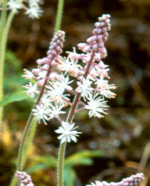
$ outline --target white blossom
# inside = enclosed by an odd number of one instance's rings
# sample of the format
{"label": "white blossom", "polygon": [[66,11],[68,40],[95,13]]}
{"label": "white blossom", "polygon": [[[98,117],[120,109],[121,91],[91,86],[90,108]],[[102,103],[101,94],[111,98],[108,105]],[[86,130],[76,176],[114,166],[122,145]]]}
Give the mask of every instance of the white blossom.
{"label": "white blossom", "polygon": [[22,0],[9,0],[7,4],[9,9],[11,9],[14,13],[18,13],[18,10],[21,9],[21,8],[26,10],[26,14],[29,15],[30,18],[39,18],[42,12],[42,10],[40,8],[39,3],[40,5],[40,0],[30,0],[26,1]]}
{"label": "white blossom", "polygon": [[56,130],[54,131],[59,134],[61,135],[57,138],[60,140],[61,140],[61,144],[65,142],[70,142],[72,141],[77,142],[77,138],[76,138],[80,132],[77,132],[75,129],[78,127],[75,127],[75,123],[70,123],[63,121],[62,122],[62,126],[61,126]]}
{"label": "white blossom", "polygon": [[35,18],[39,18],[41,15],[42,11],[39,6],[40,1],[38,0],[29,0],[29,8],[26,10],[26,14],[29,15],[30,18],[34,19]]}
{"label": "white blossom", "polygon": [[82,82],[78,81],[77,84],[78,86],[76,90],[77,92],[81,93],[82,98],[83,97],[86,97],[92,93],[93,89],[91,86],[92,83],[93,82],[88,79],[83,78]]}
{"label": "white blossom", "polygon": [[32,72],[26,69],[24,69],[24,75],[21,76],[26,78],[24,79],[30,79],[34,78],[34,76]]}
{"label": "white blossom", "polygon": [[67,76],[66,78],[62,78],[62,80],[57,79],[49,83],[50,84],[46,86],[47,90],[47,94],[49,95],[51,100],[58,103],[65,103],[67,102],[63,100],[65,99],[66,100],[69,100],[68,96],[70,95],[64,93],[65,89],[72,89],[72,88],[69,84],[73,81],[69,81],[69,79]]}
{"label": "white blossom", "polygon": [[37,117],[35,118],[37,118],[38,122],[43,121],[45,125],[46,123],[47,125],[47,121],[50,119],[49,115],[50,117],[50,113],[49,108],[46,107],[42,104],[38,105],[36,105],[36,108],[32,109],[33,115]]}
{"label": "white blossom", "polygon": [[35,18],[39,18],[41,16],[42,10],[38,7],[34,6],[36,7],[31,7],[27,9],[26,14],[29,15],[30,18],[34,19]]}
{"label": "white blossom", "polygon": [[108,80],[104,80],[102,76],[101,78],[96,81],[97,88],[100,90],[98,92],[103,96],[107,98],[114,98],[116,94],[115,93],[111,91],[111,89],[115,89],[117,87],[113,84],[108,84]]}
{"label": "white blossom", "polygon": [[38,89],[37,88],[37,84],[32,84],[30,81],[29,84],[28,84],[24,86],[23,86],[26,90],[25,89],[26,94],[33,98],[35,95],[35,94],[39,93]]}
{"label": "white blossom", "polygon": [[103,110],[106,110],[108,106],[107,105],[105,100],[104,102],[104,98],[103,100],[97,93],[92,96],[91,94],[88,98],[89,101],[88,101],[86,106],[84,107],[89,110],[89,117],[93,117],[92,116],[100,118],[104,116],[102,115],[107,113]]}
{"label": "white blossom", "polygon": [[[47,71],[41,70],[39,68],[39,71],[37,75],[37,77],[40,81],[40,78],[42,80],[46,77]],[[35,72],[35,69],[34,70]],[[38,69],[37,70],[38,72]]]}
{"label": "white blossom", "polygon": [[45,94],[43,94],[43,95],[40,102],[43,104],[41,105],[44,105],[46,107],[50,107],[52,103],[49,95]]}
{"label": "white blossom", "polygon": [[56,103],[54,104],[56,105],[51,105],[49,110],[50,112],[50,119],[56,118],[57,117],[61,114],[65,114],[65,111],[62,111],[62,110],[64,106],[64,104]]}
{"label": "white blossom", "polygon": [[18,13],[18,10],[21,9],[21,5],[20,0],[11,0],[8,2],[8,6],[14,13]]}
{"label": "white blossom", "polygon": [[62,58],[60,63],[59,68],[63,71],[65,71],[65,74],[67,72],[73,76],[75,77],[79,74],[81,67],[78,63],[77,59],[76,61],[71,60],[68,56],[68,58]]}
{"label": "white blossom", "polygon": [[62,89],[66,90],[64,89],[72,90],[72,87],[68,84],[70,84],[74,81],[72,79],[70,82],[68,75],[67,77],[63,77],[62,75],[62,80],[60,82]]}

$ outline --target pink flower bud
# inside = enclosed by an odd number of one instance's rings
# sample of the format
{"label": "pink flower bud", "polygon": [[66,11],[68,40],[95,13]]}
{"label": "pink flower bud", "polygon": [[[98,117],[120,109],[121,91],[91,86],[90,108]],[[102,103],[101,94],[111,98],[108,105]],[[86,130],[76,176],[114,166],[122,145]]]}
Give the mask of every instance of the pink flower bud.
{"label": "pink flower bud", "polygon": [[82,49],[86,48],[84,47],[88,45],[85,43],[80,43],[77,45],[80,50],[84,50]]}

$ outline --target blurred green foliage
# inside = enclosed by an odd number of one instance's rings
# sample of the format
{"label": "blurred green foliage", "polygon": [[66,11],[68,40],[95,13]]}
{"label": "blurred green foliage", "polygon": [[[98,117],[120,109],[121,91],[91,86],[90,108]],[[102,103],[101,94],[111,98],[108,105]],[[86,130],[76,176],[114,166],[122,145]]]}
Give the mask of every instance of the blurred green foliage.
{"label": "blurred green foliage", "polygon": [[[104,152],[101,150],[92,150],[94,151],[87,150],[83,150],[79,152],[77,152],[75,153],[66,158],[64,164],[65,169],[64,170],[64,181],[66,186],[74,186],[77,175],[74,169],[77,166],[92,166],[93,164],[93,160],[92,158],[96,157],[100,157],[104,156]],[[31,162],[30,168],[27,169],[26,172],[31,173],[37,172],[37,171],[45,169],[52,168],[56,169],[57,165],[57,158],[51,155],[47,156],[34,156],[34,155],[30,158]],[[69,174],[69,178],[68,180],[68,176]]]}
{"label": "blurred green foliage", "polygon": [[7,93],[11,93],[15,91],[22,91],[22,85],[25,84],[26,80],[23,78],[21,78],[22,72],[22,67],[21,62],[15,55],[12,51],[8,50],[7,49],[6,56],[6,60],[4,72],[4,92]]}
{"label": "blurred green foliage", "polygon": [[[4,73],[4,97],[1,103],[0,102],[0,106],[6,106],[5,110],[5,117],[11,120],[11,121],[21,118],[27,118],[32,106],[33,102],[32,100],[23,93],[24,89],[21,87],[28,82],[23,78],[21,76],[23,73],[22,66],[21,62],[12,51],[8,50],[7,49],[6,55],[6,59]],[[19,104],[18,104],[14,102],[19,102]],[[9,103],[13,103],[14,104],[9,104]],[[25,101],[25,102],[23,101],[24,99]]]}

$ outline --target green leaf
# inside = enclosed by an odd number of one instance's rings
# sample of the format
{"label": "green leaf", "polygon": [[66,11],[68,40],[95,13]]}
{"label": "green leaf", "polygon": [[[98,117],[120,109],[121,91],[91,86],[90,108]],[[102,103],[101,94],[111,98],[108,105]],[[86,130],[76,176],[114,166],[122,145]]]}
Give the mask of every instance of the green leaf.
{"label": "green leaf", "polygon": [[104,154],[102,150],[96,150],[92,151],[86,150],[85,150],[75,153],[72,155],[66,158],[65,162],[65,166],[69,166],[84,165],[92,165],[93,161],[92,160],[93,157],[99,157],[104,156]]}
{"label": "green leaf", "polygon": [[42,170],[48,168],[56,168],[57,164],[57,159],[53,156],[49,156],[45,155],[47,156],[35,156],[31,157],[31,159],[29,160],[33,161],[33,165],[31,161],[30,169],[29,167],[26,171],[29,173],[32,173],[38,170]]}
{"label": "green leaf", "polygon": [[79,158],[74,157],[68,161],[65,161],[65,167],[71,167],[79,165],[86,165],[84,166],[92,165],[93,164],[93,160],[91,158],[83,157],[79,157],[81,158],[77,157]]}
{"label": "green leaf", "polygon": [[37,164],[38,163],[42,163],[49,166],[50,167],[56,167],[57,165],[57,159],[53,156],[49,155],[51,156],[46,156],[48,155],[44,156],[35,156],[32,158],[35,163]]}
{"label": "green leaf", "polygon": [[70,168],[65,168],[64,171],[64,178],[65,186],[74,186],[75,184],[75,182],[76,174],[74,170]]}
{"label": "green leaf", "polygon": [[1,102],[0,101],[0,106],[4,106],[10,103],[21,101],[26,99],[29,98],[28,96],[21,92],[17,92],[15,93],[14,93],[4,96]]}
{"label": "green leaf", "polygon": [[42,170],[48,168],[49,166],[43,163],[41,163],[31,166],[29,167],[31,168],[26,169],[26,172],[29,173],[33,173],[39,170]]}

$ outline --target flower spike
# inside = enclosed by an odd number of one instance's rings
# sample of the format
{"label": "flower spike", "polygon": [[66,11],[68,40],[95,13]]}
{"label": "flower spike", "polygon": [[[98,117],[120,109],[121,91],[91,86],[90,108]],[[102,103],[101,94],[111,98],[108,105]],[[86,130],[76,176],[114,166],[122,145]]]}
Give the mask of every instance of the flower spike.
{"label": "flower spike", "polygon": [[20,179],[20,186],[34,186],[34,184],[32,182],[30,175],[26,174],[26,172],[18,171],[17,171],[15,175],[18,179],[19,181]]}
{"label": "flower spike", "polygon": [[122,181],[118,182],[113,182],[109,183],[105,181],[97,181],[94,183],[92,183],[89,185],[86,186],[139,186],[142,181],[143,179],[144,181],[144,177],[143,173],[138,173],[136,174],[131,176],[123,179]]}

